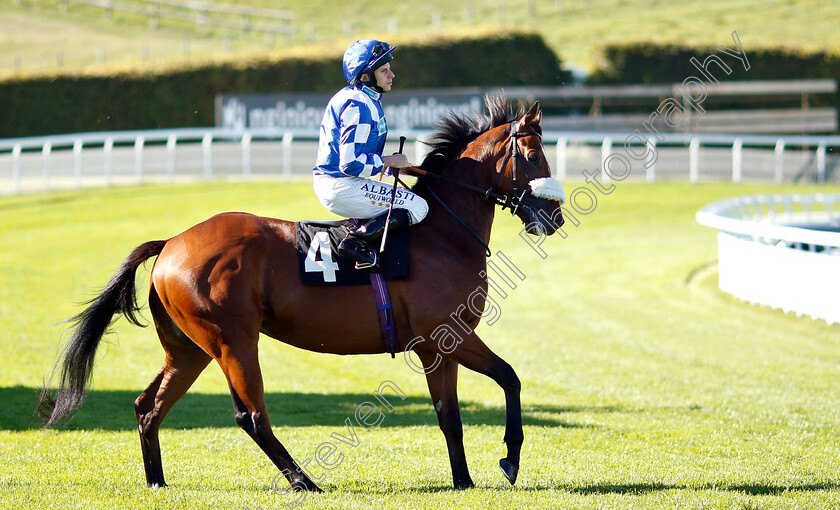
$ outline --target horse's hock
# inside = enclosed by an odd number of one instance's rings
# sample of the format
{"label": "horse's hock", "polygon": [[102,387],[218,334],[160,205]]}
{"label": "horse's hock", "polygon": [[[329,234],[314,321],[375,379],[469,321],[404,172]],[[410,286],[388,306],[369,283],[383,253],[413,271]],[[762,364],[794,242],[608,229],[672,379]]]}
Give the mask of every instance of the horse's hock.
{"label": "horse's hock", "polygon": [[706,205],[696,213],[698,223],[719,229],[718,243],[719,287],[724,291],[749,302],[765,305],[832,323],[840,323],[840,306],[837,301],[840,287],[840,194],[793,194],[789,195],[757,195],[725,199]]}

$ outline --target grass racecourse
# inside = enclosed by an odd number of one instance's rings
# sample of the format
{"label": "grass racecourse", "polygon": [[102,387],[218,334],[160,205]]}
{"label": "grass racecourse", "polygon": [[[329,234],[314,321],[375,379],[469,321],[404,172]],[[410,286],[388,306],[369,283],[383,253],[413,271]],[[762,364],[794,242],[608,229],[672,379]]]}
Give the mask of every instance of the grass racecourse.
{"label": "grass racecourse", "polygon": [[[386,379],[407,393],[378,429],[358,431],[359,446],[339,445],[344,460],[332,471],[313,470],[325,494],[309,494],[297,509],[514,508],[840,508],[840,327],[740,302],[717,290],[716,232],[694,222],[696,209],[717,198],[759,192],[810,191],[817,188],[740,185],[624,182],[600,198],[594,211],[543,244],[544,260],[519,236],[520,222],[499,212],[492,242],[527,276],[500,304],[500,321],[479,330],[486,342],[515,368],[521,379],[525,437],[520,475],[515,488],[507,483],[496,466],[503,453],[503,392],[488,378],[462,370],[459,383],[468,458],[476,489],[452,491],[448,459],[423,377],[387,355],[344,357],[308,353],[266,338],[260,345],[269,410],[276,435],[300,462],[333,433],[346,433],[345,419]],[[145,484],[132,403],[163,363],[154,329],[141,329],[118,320],[112,341],[101,348],[88,401],[72,422],[57,430],[38,430],[32,423],[34,392],[53,366],[65,326],[55,324],[81,310],[80,303],[98,292],[131,249],[142,242],[171,236],[219,211],[238,210],[293,219],[326,217],[306,181],[151,185],[0,198],[0,331],[0,504],[4,508],[287,509],[297,498],[270,490],[277,470],[235,422],[227,386],[217,365],[212,364],[167,418],[160,435],[168,487],[151,491]],[[141,271],[137,281],[145,288],[148,271]],[[585,183],[567,183],[567,192]]]}

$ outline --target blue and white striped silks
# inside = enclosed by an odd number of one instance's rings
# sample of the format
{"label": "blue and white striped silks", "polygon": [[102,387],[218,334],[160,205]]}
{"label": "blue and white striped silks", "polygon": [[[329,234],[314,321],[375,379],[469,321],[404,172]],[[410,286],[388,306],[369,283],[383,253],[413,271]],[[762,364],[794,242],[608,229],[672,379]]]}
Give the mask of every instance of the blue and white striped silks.
{"label": "blue and white striped silks", "polygon": [[359,84],[341,89],[329,102],[321,124],[319,147],[316,165],[312,171],[316,174],[325,174],[333,177],[354,176],[365,178],[380,174],[383,169],[382,153],[387,136],[387,126],[380,100],[381,94],[367,86]]}

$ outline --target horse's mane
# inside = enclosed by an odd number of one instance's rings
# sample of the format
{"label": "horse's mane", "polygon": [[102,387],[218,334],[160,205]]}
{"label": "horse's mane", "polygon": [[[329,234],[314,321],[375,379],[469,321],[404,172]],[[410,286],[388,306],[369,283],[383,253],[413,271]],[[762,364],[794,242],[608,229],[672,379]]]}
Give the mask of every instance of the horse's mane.
{"label": "horse's mane", "polygon": [[[521,107],[518,112],[513,112],[510,107],[505,92],[485,95],[484,102],[487,113],[469,115],[452,113],[447,114],[437,122],[436,129],[425,144],[429,146],[430,151],[418,167],[432,174],[439,174],[452,162],[456,159],[469,143],[486,131],[511,122],[525,113]],[[425,177],[421,177],[411,189],[417,193],[422,192],[434,177]]]}

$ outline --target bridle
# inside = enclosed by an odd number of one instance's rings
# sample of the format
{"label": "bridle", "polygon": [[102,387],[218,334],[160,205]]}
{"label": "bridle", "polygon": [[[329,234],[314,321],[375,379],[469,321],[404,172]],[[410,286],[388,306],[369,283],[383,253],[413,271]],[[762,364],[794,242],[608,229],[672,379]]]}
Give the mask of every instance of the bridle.
{"label": "bridle", "polygon": [[503,202],[496,201],[497,205],[501,205],[503,210],[507,207],[511,207],[511,214],[515,215],[519,207],[523,206],[530,209],[529,205],[523,202],[525,195],[530,189],[526,186],[520,195],[517,176],[517,161],[523,162],[523,172],[528,183],[531,179],[527,169],[533,165],[526,160],[519,150],[518,139],[533,135],[542,138],[541,134],[535,130],[527,131],[515,131],[515,123],[511,121],[510,130],[510,143],[497,172],[496,182],[493,187],[497,189],[503,172],[508,162],[512,160],[512,191],[510,195],[500,195],[507,199]]}
{"label": "bridle", "polygon": [[[501,206],[502,210],[510,208],[511,214],[515,215],[521,206],[532,211],[532,206],[524,200],[530,190],[527,184],[531,179],[527,168],[534,165],[528,162],[521,153],[517,143],[519,139],[529,136],[538,136],[541,140],[542,136],[538,131],[533,130],[525,131],[516,131],[515,120],[510,125],[510,142],[503,158],[497,170],[497,174],[494,185],[486,189],[481,188],[443,175],[431,173],[421,169],[412,167],[409,172],[442,180],[479,193],[496,205]],[[492,254],[487,244],[476,231],[464,221],[429,187],[428,191],[441,205],[447,212],[463,226],[485,247],[485,256],[489,258]],[[512,164],[512,191],[508,194],[498,193],[498,186],[505,168],[510,160]],[[518,171],[517,162],[522,162],[526,183],[521,192],[517,176]]]}

